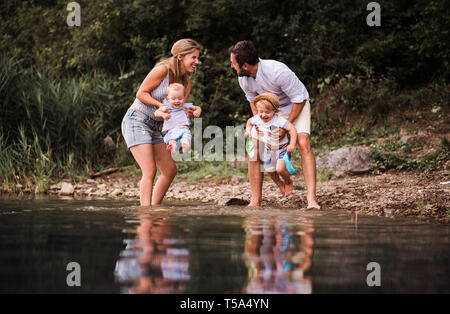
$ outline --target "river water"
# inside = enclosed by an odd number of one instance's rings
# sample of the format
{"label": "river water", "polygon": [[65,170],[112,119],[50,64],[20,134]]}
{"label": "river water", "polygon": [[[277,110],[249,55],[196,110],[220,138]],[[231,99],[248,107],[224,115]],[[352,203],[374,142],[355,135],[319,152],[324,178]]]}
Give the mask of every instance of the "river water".
{"label": "river water", "polygon": [[[336,211],[305,212],[294,209],[226,207],[177,203],[169,203],[157,208],[140,208],[135,201],[37,199],[30,200],[2,199],[0,205],[0,293],[56,293],[216,293],[220,294],[247,293],[450,293],[450,229],[448,225],[402,218],[387,218],[353,214]],[[73,262],[80,267],[66,267]]]}

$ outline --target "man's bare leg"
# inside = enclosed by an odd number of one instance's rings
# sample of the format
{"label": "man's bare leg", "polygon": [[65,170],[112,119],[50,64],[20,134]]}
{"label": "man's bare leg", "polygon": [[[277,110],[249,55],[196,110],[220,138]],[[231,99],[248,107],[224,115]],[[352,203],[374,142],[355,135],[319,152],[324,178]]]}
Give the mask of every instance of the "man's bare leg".
{"label": "man's bare leg", "polygon": [[262,202],[262,195],[263,177],[263,173],[260,168],[261,165],[259,161],[252,161],[248,160],[248,174],[250,183],[251,193],[251,197],[250,202],[248,206],[252,207],[253,206],[261,206]]}
{"label": "man's bare leg", "polygon": [[297,146],[301,155],[302,161],[302,168],[306,186],[307,192],[307,209],[320,209],[317,199],[316,194],[316,163],[315,158],[311,149],[310,143],[309,134],[305,133],[298,133],[297,142]]}
{"label": "man's bare leg", "polygon": [[261,161],[259,152],[265,145],[254,139],[253,138],[254,144],[254,156],[252,157],[248,156],[248,173],[250,184],[251,191],[251,195],[250,202],[248,206],[251,207],[257,206],[261,206],[262,202],[262,190],[264,174],[261,170]]}

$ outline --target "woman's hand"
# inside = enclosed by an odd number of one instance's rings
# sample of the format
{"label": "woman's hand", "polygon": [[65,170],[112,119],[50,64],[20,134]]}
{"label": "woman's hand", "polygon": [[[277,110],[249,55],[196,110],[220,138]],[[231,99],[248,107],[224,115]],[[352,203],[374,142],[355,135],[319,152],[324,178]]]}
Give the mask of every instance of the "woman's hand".
{"label": "woman's hand", "polygon": [[194,117],[198,118],[200,116],[201,112],[202,111],[200,107],[196,106],[194,106],[193,115]]}
{"label": "woman's hand", "polygon": [[163,120],[167,120],[171,117],[168,109],[165,105],[161,105],[158,110],[155,111],[155,117],[159,117],[165,119]]}

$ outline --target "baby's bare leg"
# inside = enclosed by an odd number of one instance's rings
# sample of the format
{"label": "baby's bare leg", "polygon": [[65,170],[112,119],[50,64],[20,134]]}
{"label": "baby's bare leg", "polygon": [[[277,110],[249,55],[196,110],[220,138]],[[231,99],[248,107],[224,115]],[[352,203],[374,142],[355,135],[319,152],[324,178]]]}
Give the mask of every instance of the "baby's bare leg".
{"label": "baby's bare leg", "polygon": [[293,190],[293,182],[291,179],[290,174],[286,168],[284,161],[282,159],[278,160],[277,161],[276,173],[282,177],[284,181],[285,189],[284,196],[288,196],[292,194]]}
{"label": "baby's bare leg", "polygon": [[271,172],[267,172],[267,173],[271,178],[277,185],[279,187],[280,191],[283,196],[285,195],[285,184],[280,178],[277,172],[275,171]]}
{"label": "baby's bare leg", "polygon": [[177,144],[175,140],[170,140],[166,148],[167,150],[173,152],[171,153],[175,153],[176,152]]}
{"label": "baby's bare leg", "polygon": [[185,153],[189,150],[191,143],[190,139],[185,137],[180,140],[180,141],[182,149],[182,152]]}

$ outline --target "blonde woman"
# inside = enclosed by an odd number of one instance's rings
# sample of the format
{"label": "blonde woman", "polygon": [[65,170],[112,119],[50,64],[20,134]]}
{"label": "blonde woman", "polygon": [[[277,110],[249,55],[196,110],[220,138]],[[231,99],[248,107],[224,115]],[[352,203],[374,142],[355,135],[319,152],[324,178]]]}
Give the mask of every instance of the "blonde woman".
{"label": "blonde woman", "polygon": [[[142,171],[142,177],[140,181],[140,206],[159,205],[178,171],[170,153],[166,148],[161,132],[162,118],[155,117],[155,111],[160,107],[164,106],[163,102],[166,97],[169,84],[180,83],[185,87],[185,103],[188,99],[191,89],[191,81],[188,74],[194,72],[199,60],[199,55],[203,45],[191,39],[181,39],[172,46],[171,52],[172,56],[158,63],[145,78],[136,94],[136,98],[122,120],[122,133],[129,149]],[[153,186],[157,168],[161,173],[154,187]]]}

